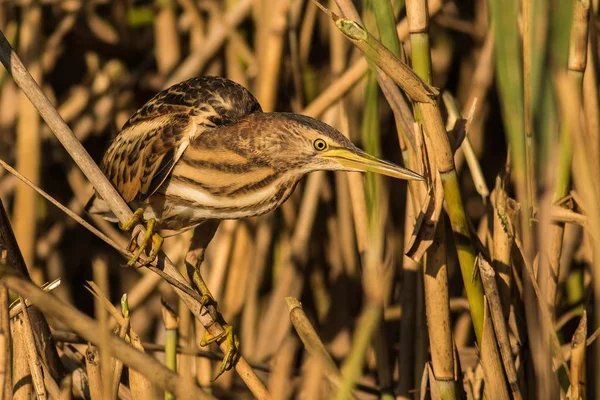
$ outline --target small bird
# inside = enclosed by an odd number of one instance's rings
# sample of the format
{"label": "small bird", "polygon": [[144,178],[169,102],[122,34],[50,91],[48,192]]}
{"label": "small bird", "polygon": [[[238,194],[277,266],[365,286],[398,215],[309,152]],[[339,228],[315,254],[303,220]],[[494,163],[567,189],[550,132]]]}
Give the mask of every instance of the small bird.
{"label": "small bird", "polygon": [[[128,264],[134,265],[151,241],[150,260],[157,256],[163,238],[155,233],[158,229],[178,233],[195,227],[208,220],[236,219],[260,215],[276,209],[289,198],[299,181],[307,174],[314,171],[369,171],[405,180],[424,180],[422,176],[412,171],[369,155],[358,148],[337,130],[322,122],[307,116],[280,112],[264,113],[255,97],[241,85],[222,77],[198,77],[180,83],[158,93],[130,118],[105,153],[101,165],[102,170],[128,204],[135,210],[134,217],[120,227],[128,230],[142,220],[148,223],[144,241]],[[85,207],[88,212],[101,215],[113,222],[117,221],[105,202],[95,193]],[[214,300],[197,270],[193,279],[205,302]],[[221,370],[230,368],[236,348],[227,355]],[[230,327],[226,327],[229,344],[236,347]],[[133,239],[130,245],[133,251],[136,243]]]}

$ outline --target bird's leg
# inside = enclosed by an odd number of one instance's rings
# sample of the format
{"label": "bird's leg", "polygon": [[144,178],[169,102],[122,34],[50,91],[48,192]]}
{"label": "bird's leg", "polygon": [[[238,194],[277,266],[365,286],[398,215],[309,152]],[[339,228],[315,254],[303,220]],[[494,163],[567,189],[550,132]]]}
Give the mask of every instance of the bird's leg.
{"label": "bird's leg", "polygon": [[[149,219],[146,223],[146,229],[144,233],[142,229],[133,232],[128,247],[129,251],[135,252],[131,259],[128,261],[127,265],[131,267],[135,265],[150,243],[152,244],[150,252],[147,259],[148,263],[152,262],[158,254],[163,243],[163,238],[155,231],[156,223],[155,219]],[[143,221],[144,209],[138,208],[134,213],[130,219],[123,224],[120,224],[120,228],[125,231],[129,231],[139,223]],[[144,236],[140,244],[139,245],[136,238],[143,232]]]}
{"label": "bird's leg", "polygon": [[200,301],[203,307],[208,311],[208,306],[212,306],[214,313],[215,320],[221,324],[223,331],[217,335],[213,335],[206,331],[200,343],[201,346],[205,346],[211,343],[225,341],[227,347],[224,358],[218,373],[214,379],[216,380],[223,372],[232,368],[239,357],[239,341],[233,330],[232,326],[227,324],[218,310],[216,301],[210,291],[200,272],[200,268],[204,259],[205,250],[208,244],[214,235],[218,226],[218,221],[208,221],[196,228],[190,245],[190,249],[186,258],[192,280],[201,295]]}

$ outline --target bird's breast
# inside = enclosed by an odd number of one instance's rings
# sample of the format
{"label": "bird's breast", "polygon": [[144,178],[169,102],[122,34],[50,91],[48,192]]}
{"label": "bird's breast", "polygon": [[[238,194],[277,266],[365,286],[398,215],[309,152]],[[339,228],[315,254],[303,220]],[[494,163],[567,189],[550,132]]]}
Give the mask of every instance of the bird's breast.
{"label": "bird's breast", "polygon": [[233,162],[231,157],[228,162],[216,162],[208,157],[202,160],[186,158],[182,159],[175,167],[169,179],[160,190],[164,195],[165,201],[164,208],[170,210],[169,214],[180,214],[192,224],[204,219],[235,219],[259,215],[269,212],[281,205],[292,193],[298,180],[288,174],[277,171],[269,166],[250,164],[239,159]]}

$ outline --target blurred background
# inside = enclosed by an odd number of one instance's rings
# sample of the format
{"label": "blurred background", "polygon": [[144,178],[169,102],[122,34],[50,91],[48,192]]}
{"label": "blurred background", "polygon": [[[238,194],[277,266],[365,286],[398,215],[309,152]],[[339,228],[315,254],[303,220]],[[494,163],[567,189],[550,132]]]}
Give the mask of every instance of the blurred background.
{"label": "blurred background", "polygon": [[[223,222],[210,245],[202,272],[226,320],[235,327],[245,355],[275,398],[332,398],[335,391],[324,377],[318,357],[309,356],[290,321],[285,297],[298,297],[324,345],[359,398],[481,398],[486,387],[490,398],[593,398],[599,395],[600,359],[593,343],[597,324],[594,289],[600,287],[596,240],[599,142],[597,1],[522,0],[416,1],[410,7],[428,7],[428,24],[408,20],[404,0],[338,1],[320,3],[350,20],[353,3],[365,28],[419,72],[415,50],[425,36],[431,63],[430,83],[440,89],[439,104],[453,148],[458,183],[468,223],[470,250],[495,270],[499,296],[491,298],[486,288],[485,304],[499,300],[504,335],[493,325],[502,357],[493,379],[480,362],[481,348],[473,325],[456,249],[461,240],[443,210],[428,233],[417,230],[417,251],[406,257],[418,216],[422,222],[428,193],[412,194],[404,181],[349,174],[315,173],[305,178],[285,206],[263,217]],[[224,75],[250,89],[266,111],[287,111],[313,116],[336,127],[368,152],[425,173],[421,160],[429,147],[418,125],[420,114],[403,95],[404,117],[389,104],[364,57],[313,2],[302,0],[1,0],[0,28],[82,144],[97,162],[127,119],[158,91],[193,76]],[[91,316],[100,317],[85,281],[95,281],[114,304],[127,292],[132,326],[145,343],[164,344],[165,327],[161,312],[161,297],[177,312],[180,347],[198,349],[203,330],[166,282],[146,269],[128,269],[122,256],[0,167],[0,197],[7,210],[32,280],[39,285],[61,278],[53,293]],[[122,245],[129,237],[112,224],[82,212],[93,188],[3,68],[0,72],[0,158]],[[211,383],[219,361],[179,354],[178,369],[220,398],[250,398],[249,391],[232,370]],[[192,232],[165,239],[164,251],[182,269]],[[399,48],[390,46],[389,21],[395,22]],[[432,331],[447,332],[444,350],[433,337]],[[57,346],[63,355],[69,338],[62,335]],[[71,348],[85,354],[85,344],[72,343]],[[433,290],[426,280],[438,280]],[[163,362],[163,352],[152,353]]]}

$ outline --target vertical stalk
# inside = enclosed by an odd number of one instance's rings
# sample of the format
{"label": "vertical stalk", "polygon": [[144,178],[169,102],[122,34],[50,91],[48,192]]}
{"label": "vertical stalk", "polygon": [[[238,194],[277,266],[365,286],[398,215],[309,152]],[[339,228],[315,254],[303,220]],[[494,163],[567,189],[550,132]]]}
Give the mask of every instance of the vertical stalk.
{"label": "vertical stalk", "polygon": [[[177,353],[178,333],[179,323],[176,312],[169,307],[167,303],[163,299],[162,303],[161,312],[165,329],[165,363],[166,367],[174,372],[177,372]],[[166,391],[164,396],[165,400],[173,400],[174,398],[173,394]]]}
{"label": "vertical stalk", "polygon": [[[455,380],[453,343],[452,339],[450,315],[448,285],[448,276],[446,256],[444,220],[441,216],[434,235],[433,242],[426,255],[424,278],[425,306],[431,353],[433,374],[436,380],[436,384],[443,399],[456,399],[456,384]],[[411,47],[412,66],[416,73],[428,84],[432,84],[432,69],[430,43],[428,29],[427,1],[407,1],[407,15],[409,23]],[[417,109],[416,119],[422,117]]]}
{"label": "vertical stalk", "polygon": [[[23,92],[19,92],[19,112],[17,124],[16,168],[26,176],[35,184],[39,186],[40,181],[41,145],[41,138],[40,119],[36,109]],[[14,209],[14,231],[26,264],[29,268],[32,281],[39,285],[43,283],[44,279],[42,270],[35,267],[34,261],[36,230],[38,210],[37,195],[22,183],[18,183],[16,187],[14,204],[19,206]],[[20,30],[20,51],[23,55],[23,60],[36,82],[41,84],[42,70],[39,56],[40,52],[40,43],[37,33],[42,20],[42,11],[40,6],[28,6],[23,8],[22,23]]]}
{"label": "vertical stalk", "polygon": [[[446,133],[438,106],[430,103],[419,103],[419,112],[427,134],[433,144],[431,151],[435,156],[437,165],[442,181],[448,213],[455,239],[459,261],[478,343],[483,346],[485,336],[486,351],[482,361],[488,386],[495,389],[495,397],[508,399],[508,391],[505,385],[503,371],[493,332],[490,328],[484,332],[484,316],[486,308],[483,296],[483,288],[481,280],[474,272],[475,264],[475,256],[467,220],[463,205],[449,139]],[[432,68],[428,29],[427,1],[412,0],[407,2],[407,13],[412,51],[413,69],[425,83],[432,83]],[[437,279],[437,290],[447,292],[442,296],[448,298],[447,287],[443,289],[445,280],[447,283],[447,272],[444,278],[443,269]],[[455,395],[455,387],[445,386],[445,396]],[[435,258],[440,257],[434,243],[430,254]],[[448,347],[448,340],[445,334],[439,341]],[[448,371],[451,367],[442,368],[438,363],[440,375]],[[453,354],[450,340],[450,349],[445,349],[444,353]],[[444,317],[449,325],[449,312]],[[449,358],[443,358],[447,362]]]}
{"label": "vertical stalk", "polygon": [[427,253],[424,274],[425,303],[433,372],[442,399],[456,399],[456,387],[454,365],[453,343],[451,329],[448,286],[447,253],[446,254],[444,219],[441,218],[436,229],[433,243]]}

